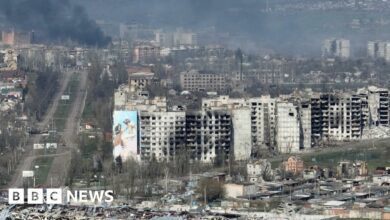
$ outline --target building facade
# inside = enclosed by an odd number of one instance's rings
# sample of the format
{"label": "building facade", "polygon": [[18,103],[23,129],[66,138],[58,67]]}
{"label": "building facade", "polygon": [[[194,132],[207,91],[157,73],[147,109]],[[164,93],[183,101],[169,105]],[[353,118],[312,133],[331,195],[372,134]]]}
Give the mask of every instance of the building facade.
{"label": "building facade", "polygon": [[227,84],[226,76],[223,74],[211,73],[201,72],[193,70],[189,71],[180,73],[180,83],[181,87],[183,90],[192,91],[209,91],[220,92],[227,91],[228,87],[228,82]]}

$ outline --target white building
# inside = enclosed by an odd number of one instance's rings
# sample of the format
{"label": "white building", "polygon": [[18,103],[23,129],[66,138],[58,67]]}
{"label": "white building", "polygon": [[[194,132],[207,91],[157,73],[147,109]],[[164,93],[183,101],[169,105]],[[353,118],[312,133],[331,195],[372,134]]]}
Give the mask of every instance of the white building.
{"label": "white building", "polygon": [[263,177],[265,175],[272,175],[272,171],[270,162],[265,159],[261,159],[261,160],[247,162],[247,169],[248,181],[252,183],[256,183],[261,182],[264,180]]}
{"label": "white building", "polygon": [[369,41],[367,44],[367,55],[372,58],[382,58],[386,60],[388,63],[390,60],[390,42],[388,41]]}
{"label": "white building", "polygon": [[336,39],[332,38],[334,39],[328,39],[324,40],[322,47],[322,55],[325,57],[338,57],[342,58],[347,59],[350,57],[350,41],[346,39]]}
{"label": "white building", "polygon": [[300,134],[301,132],[300,144],[303,149],[309,149],[312,147],[312,143],[311,134],[312,136],[311,127],[312,118],[311,115],[311,106],[309,102],[305,102],[300,104],[299,112],[299,116],[301,129]]}
{"label": "white building", "polygon": [[371,125],[377,125],[375,126],[381,125],[388,126],[389,124],[389,93],[388,89],[382,88],[378,88],[374,86],[370,86],[367,90],[367,94],[369,110]]}
{"label": "white building", "polygon": [[277,139],[276,137],[278,151],[282,153],[287,153],[298,152],[300,149],[300,129],[299,118],[297,108],[293,103],[285,102],[277,102],[277,125],[276,129]]}
{"label": "white building", "polygon": [[250,158],[252,149],[251,132],[251,110],[248,108],[244,108],[240,109],[236,109],[232,110],[232,114],[233,136],[233,144],[234,160],[247,160]]}
{"label": "white building", "polygon": [[252,146],[265,146],[263,145],[274,146],[275,144],[275,137],[276,115],[276,100],[268,96],[264,96],[246,99],[242,98],[230,98],[227,96],[220,96],[216,98],[212,98],[202,99],[202,110],[219,109],[227,109],[231,110],[246,107],[251,109],[251,119],[250,121],[252,134],[251,138],[252,142]]}
{"label": "white building", "polygon": [[185,134],[185,129],[186,123],[185,112],[141,112],[140,119],[140,150],[141,160],[148,160],[154,158],[159,161],[166,160],[171,160],[184,151],[186,145]]}

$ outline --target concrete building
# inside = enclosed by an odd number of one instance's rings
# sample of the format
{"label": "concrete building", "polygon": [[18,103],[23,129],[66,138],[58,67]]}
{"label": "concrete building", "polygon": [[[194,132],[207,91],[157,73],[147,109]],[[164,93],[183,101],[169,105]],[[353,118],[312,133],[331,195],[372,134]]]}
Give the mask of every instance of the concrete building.
{"label": "concrete building", "polygon": [[34,34],[33,32],[14,32],[16,31],[7,32],[3,31],[2,34],[2,40],[3,44],[10,45],[28,45],[32,43]]}
{"label": "concrete building", "polygon": [[216,73],[200,72],[202,71],[190,70],[192,71],[182,72],[180,75],[180,83],[182,90],[195,91],[209,91],[220,92],[227,91],[228,84],[227,83],[226,77],[224,74]]}
{"label": "concrete building", "polygon": [[300,104],[299,110],[300,130],[300,147],[301,145],[303,149],[310,149],[312,146],[312,139],[311,126],[312,122],[311,113],[311,107],[310,102],[303,102],[301,103]]}
{"label": "concrete building", "polygon": [[155,32],[155,40],[157,44],[161,47],[164,47],[169,48],[174,47],[174,34],[171,32],[164,32],[160,30],[159,30]]}
{"label": "concrete building", "polygon": [[370,86],[367,90],[367,96],[369,111],[370,124],[376,126],[380,125],[387,126],[389,125],[389,93],[388,89],[380,88],[378,88],[374,86]]}
{"label": "concrete building", "polygon": [[141,160],[149,160],[153,158],[159,161],[174,159],[178,154],[184,154],[186,145],[186,135],[185,131],[186,125],[186,121],[185,112],[146,112],[142,111],[140,115],[140,152]]}
{"label": "concrete building", "polygon": [[155,74],[151,72],[136,72],[134,73],[129,73],[128,76],[128,82],[130,87],[132,91],[135,91],[136,89],[140,90],[138,89],[144,90],[147,86],[152,84],[153,82],[157,81],[154,76],[155,76]]}
{"label": "concrete building", "polygon": [[240,109],[236,109],[232,110],[233,140],[233,144],[234,160],[247,160],[250,158],[252,150],[252,144],[251,137],[252,139],[251,126],[251,109],[247,108]]}
{"label": "concrete building", "polygon": [[135,63],[146,64],[159,59],[160,57],[160,48],[161,47],[150,44],[141,44],[134,46],[133,53],[133,63]]}
{"label": "concrete building", "polygon": [[367,44],[367,55],[372,58],[382,58],[386,61],[389,62],[390,60],[390,42],[388,41],[369,41]]}
{"label": "concrete building", "polygon": [[232,141],[231,139],[232,135],[231,131],[232,125],[232,117],[230,111],[222,110],[216,110],[212,111],[202,111],[186,112],[186,146],[188,151],[190,151],[191,157],[195,160],[206,162],[220,162],[228,159],[232,151]]}
{"label": "concrete building", "polygon": [[219,109],[227,109],[231,110],[245,107],[251,109],[251,128],[252,134],[251,138],[253,147],[270,146],[274,146],[275,144],[276,113],[276,100],[268,96],[264,96],[251,98],[247,99],[239,98],[230,98],[227,96],[220,96],[216,98],[212,98],[202,99],[202,110]]}
{"label": "concrete building", "polygon": [[228,184],[224,184],[225,192],[226,193],[225,197],[229,198],[233,198],[244,197],[256,194],[258,192],[259,188],[257,185],[249,183],[245,184],[240,184],[230,183],[226,183]]}
{"label": "concrete building", "polygon": [[323,57],[337,57],[347,59],[350,57],[350,41],[346,39],[339,39],[331,38],[333,39],[328,39],[324,40],[322,47],[322,53]]}
{"label": "concrete building", "polygon": [[297,152],[301,150],[300,141],[300,125],[298,113],[297,108],[293,103],[287,102],[277,102],[277,115],[276,138],[277,148],[279,152],[284,153],[290,153]]}
{"label": "concrete building", "polygon": [[183,31],[185,30],[179,28],[174,32],[165,31],[159,30],[154,33],[156,43],[160,46],[163,47],[167,47],[169,48],[183,46],[194,46],[198,44],[198,36],[196,33],[189,31]]}
{"label": "concrete building", "polygon": [[192,46],[197,45],[198,41],[198,38],[196,33],[190,31],[186,31],[179,29],[173,34],[173,38],[174,46],[183,46],[181,45],[188,46]]}
{"label": "concrete building", "polygon": [[272,175],[272,171],[270,162],[265,159],[261,159],[261,160],[247,162],[247,169],[248,181],[251,183],[258,183],[264,181],[264,177],[266,177],[266,178]]}
{"label": "concrete building", "polygon": [[343,140],[352,140],[360,139],[362,135],[365,116],[361,113],[365,112],[363,108],[365,104],[364,100],[359,95],[344,93],[346,94],[321,94],[317,96],[313,96],[311,99],[311,110],[312,122],[311,124],[312,140],[315,144],[321,141],[336,140],[340,141]]}
{"label": "concrete building", "polygon": [[285,172],[290,172],[294,174],[298,174],[303,172],[304,168],[304,164],[302,159],[298,157],[294,156],[291,156],[287,159],[288,160],[283,162],[283,167]]}

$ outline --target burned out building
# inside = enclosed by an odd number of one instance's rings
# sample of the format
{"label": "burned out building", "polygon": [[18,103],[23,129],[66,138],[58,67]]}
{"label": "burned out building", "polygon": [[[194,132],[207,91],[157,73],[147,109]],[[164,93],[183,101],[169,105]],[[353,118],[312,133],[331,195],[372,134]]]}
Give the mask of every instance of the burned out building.
{"label": "burned out building", "polygon": [[196,160],[204,162],[212,162],[216,160],[227,160],[232,151],[231,129],[232,125],[232,117],[230,111],[216,110],[214,111],[198,111],[188,112],[186,115],[186,146],[188,151],[190,151],[191,157]]}
{"label": "burned out building", "polygon": [[159,160],[171,160],[176,156],[184,152],[186,145],[186,135],[185,131],[186,127],[186,119],[185,112],[140,112],[140,154],[141,160],[149,160],[153,158]]}
{"label": "burned out building", "polygon": [[323,140],[347,140],[360,139],[363,131],[364,118],[364,99],[356,95],[350,94],[322,94],[318,96],[311,98],[311,112],[312,118],[311,129],[313,141],[317,142]]}

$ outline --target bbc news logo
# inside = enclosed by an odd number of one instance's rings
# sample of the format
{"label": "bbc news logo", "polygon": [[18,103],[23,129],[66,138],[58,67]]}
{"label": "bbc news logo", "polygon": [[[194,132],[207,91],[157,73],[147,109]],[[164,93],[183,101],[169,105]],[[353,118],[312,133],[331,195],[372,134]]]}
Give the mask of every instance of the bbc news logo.
{"label": "bbc news logo", "polygon": [[44,194],[44,189],[40,188],[33,188],[27,189],[27,194],[25,194],[25,190],[22,188],[12,188],[8,190],[8,200],[9,204],[47,204],[61,204],[76,203],[80,204],[95,203],[103,203],[101,202],[109,203],[113,202],[113,190],[101,190],[97,191],[87,190],[78,190],[72,191],[68,190],[64,190],[60,188],[50,188],[46,189]]}

